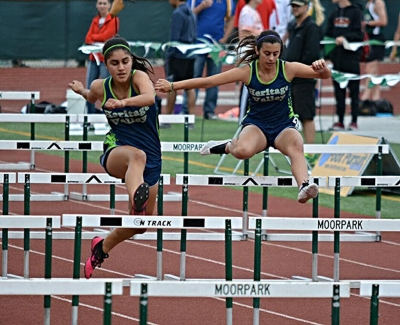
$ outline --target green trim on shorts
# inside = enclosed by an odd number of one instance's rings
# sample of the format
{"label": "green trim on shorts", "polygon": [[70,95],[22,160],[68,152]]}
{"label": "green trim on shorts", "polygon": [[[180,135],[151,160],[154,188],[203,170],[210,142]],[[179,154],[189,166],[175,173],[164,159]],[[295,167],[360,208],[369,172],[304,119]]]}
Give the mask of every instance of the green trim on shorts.
{"label": "green trim on shorts", "polygon": [[117,139],[114,133],[112,132],[108,132],[105,137],[104,144],[105,151],[107,151],[116,147],[117,147],[117,143],[116,145]]}

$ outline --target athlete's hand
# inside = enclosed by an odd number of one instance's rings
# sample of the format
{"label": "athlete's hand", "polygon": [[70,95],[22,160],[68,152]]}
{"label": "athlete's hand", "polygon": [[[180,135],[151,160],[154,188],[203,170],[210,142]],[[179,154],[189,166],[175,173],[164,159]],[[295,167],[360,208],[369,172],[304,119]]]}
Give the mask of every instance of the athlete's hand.
{"label": "athlete's hand", "polygon": [[110,109],[121,108],[125,106],[123,100],[113,99],[109,98],[111,99],[108,99],[104,106],[106,107],[104,108]]}
{"label": "athlete's hand", "polygon": [[155,90],[163,93],[167,93],[171,91],[171,84],[168,80],[162,79],[158,79],[156,83],[155,84]]}
{"label": "athlete's hand", "polygon": [[74,80],[72,82],[68,84],[68,87],[71,89],[76,93],[80,95],[82,95],[82,90],[85,89],[83,85],[80,81]]}
{"label": "athlete's hand", "polygon": [[314,61],[311,65],[311,67],[315,72],[322,73],[328,70],[330,70],[329,69],[324,59]]}

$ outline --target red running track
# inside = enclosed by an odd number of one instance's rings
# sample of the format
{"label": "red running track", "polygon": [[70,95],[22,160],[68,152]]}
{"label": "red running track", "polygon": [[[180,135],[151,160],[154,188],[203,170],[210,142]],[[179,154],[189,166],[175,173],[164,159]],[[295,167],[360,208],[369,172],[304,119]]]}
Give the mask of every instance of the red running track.
{"label": "red running track", "polygon": [[[383,241],[370,243],[342,242],[340,246],[340,279],[400,279],[400,239],[398,233],[383,233]],[[157,325],[226,324],[225,299],[213,298],[149,298],[148,323]],[[299,324],[331,324],[331,299],[267,299],[261,299],[260,324],[294,325]],[[295,276],[311,277],[312,254],[310,242],[262,242],[262,279],[290,279]],[[156,241],[135,241],[129,240],[116,247],[100,269],[95,270],[94,277],[129,278],[137,274],[156,276]],[[242,213],[242,191],[215,187],[211,188],[191,186],[189,190],[189,204],[188,215],[231,216],[241,217]],[[187,279],[198,278],[223,279],[225,275],[225,248],[223,242],[187,241],[186,275]],[[44,316],[43,296],[0,296],[1,307],[0,324],[42,324]],[[86,202],[69,200],[64,202],[31,202],[31,215],[72,213],[109,214],[109,202]],[[358,297],[357,290],[353,289],[351,299],[341,299],[340,319],[342,325],[369,324],[370,299]],[[233,279],[253,279],[254,240],[245,241],[233,242]],[[52,277],[73,277],[73,240],[53,240]],[[139,297],[130,297],[127,288],[124,296],[113,296],[113,324],[137,324],[139,316]],[[270,197],[268,215],[276,216],[311,217],[312,204],[301,205],[294,200]],[[79,311],[79,324],[89,325],[103,323],[103,297],[81,296]],[[71,324],[71,296],[52,296],[51,305],[51,324]],[[179,242],[163,241],[163,273],[179,275],[180,247]],[[379,306],[379,325],[399,324],[400,316],[400,299],[381,298]],[[44,277],[44,240],[31,240],[30,265],[30,277]],[[333,242],[319,242],[318,272],[320,276],[333,277]],[[9,249],[9,274],[23,275],[23,241],[11,239]],[[233,324],[252,324],[252,299],[233,299]],[[36,157],[37,171],[62,172],[63,159],[38,153]],[[250,192],[249,203],[249,216],[261,215],[262,197]],[[164,202],[164,215],[181,215],[181,202]],[[31,193],[48,193],[52,191],[62,191],[62,186],[54,186],[31,184]],[[13,151],[13,155],[2,155],[1,161],[29,161],[29,153]],[[10,214],[23,214],[23,202],[10,202]],[[90,240],[83,240],[81,263],[86,259],[90,249]],[[116,214],[126,214],[127,203],[117,201]],[[319,216],[325,218],[333,217],[332,209],[320,208]],[[23,194],[23,187],[14,183],[10,190],[10,194]],[[107,191],[109,187],[88,186],[89,193]],[[71,172],[81,172],[81,162],[71,162]],[[104,172],[97,164],[89,164],[88,172]],[[180,192],[180,186],[170,185],[165,190]],[[364,217],[342,212],[341,217]],[[81,186],[71,186],[70,191],[81,191]],[[117,187],[117,193],[125,193],[124,187]]]}

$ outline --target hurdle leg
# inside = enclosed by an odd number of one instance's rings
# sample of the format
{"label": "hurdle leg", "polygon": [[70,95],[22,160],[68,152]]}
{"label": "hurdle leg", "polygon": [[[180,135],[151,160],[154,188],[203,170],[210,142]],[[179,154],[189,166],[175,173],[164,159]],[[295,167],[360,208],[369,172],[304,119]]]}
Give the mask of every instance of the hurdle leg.
{"label": "hurdle leg", "polygon": [[112,302],[112,284],[109,282],[108,281],[105,285],[104,305],[104,309],[103,324],[106,325],[111,324],[111,320]]}
{"label": "hurdle leg", "polygon": [[[376,191],[376,218],[379,219],[381,218],[381,198],[382,188],[377,186]],[[383,172],[382,159],[382,148],[383,147],[379,146],[379,152],[377,156],[377,175],[381,176]],[[382,238],[380,231],[376,232],[376,242],[380,242]]]}
{"label": "hurdle leg", "polygon": [[147,288],[147,284],[143,283],[141,285],[140,304],[140,325],[147,325],[147,317],[148,303]]}
{"label": "hurdle leg", "polygon": [[[75,230],[74,251],[74,257],[73,278],[75,279],[79,279],[80,277],[80,268],[81,250],[82,228],[82,217],[77,217]],[[72,297],[72,325],[77,325],[78,323],[78,312],[79,300],[79,296],[75,295],[73,296]]]}
{"label": "hurdle leg", "polygon": [[[225,223],[225,267],[226,281],[232,281],[233,276],[232,255],[232,233],[231,220],[226,220]],[[232,325],[233,323],[233,299],[231,298],[226,298],[226,324],[228,325]]]}
{"label": "hurdle leg", "polygon": [[[29,278],[29,261],[30,239],[30,229],[24,229],[24,270],[23,275],[24,273],[24,278]],[[25,174],[24,195],[24,215],[29,215],[30,213],[30,178],[28,174],[26,176]]]}
{"label": "hurdle leg", "polygon": [[370,325],[378,325],[379,313],[379,285],[373,284],[372,287],[372,293],[370,305]]}
{"label": "hurdle leg", "polygon": [[[243,187],[243,220],[242,235],[242,239],[245,240],[248,238],[248,196],[249,190],[247,186]],[[245,159],[244,162],[244,176],[248,176],[249,174],[249,159]]]}
{"label": "hurdle leg", "polygon": [[[268,187],[264,186],[262,190],[262,198],[263,196],[262,203],[262,217],[267,217],[268,201]],[[263,166],[263,175],[268,177],[269,173],[269,151],[268,149],[264,151]],[[261,234],[263,240],[267,240],[267,231],[263,229]]]}
{"label": "hurdle leg", "polygon": [[332,320],[332,325],[340,325],[340,286],[338,285],[334,285],[333,288],[332,308],[332,317],[331,322]]}
{"label": "hurdle leg", "polygon": [[[35,169],[35,151],[33,150],[31,150],[31,162],[30,169],[33,170]],[[35,113],[35,95],[33,92],[31,95],[31,112],[34,113]],[[35,123],[31,123],[31,140],[35,140]]]}
{"label": "hurdle leg", "polygon": [[[312,231],[312,281],[318,281],[318,231]],[[313,199],[313,218],[318,218],[318,208],[319,200],[318,195],[317,197]],[[314,182],[318,185],[319,185],[319,181],[317,177]]]}
{"label": "hurdle leg", "polygon": [[[339,261],[340,241],[340,232],[338,231],[334,231],[334,264],[333,281],[339,281]],[[334,207],[334,218],[340,218],[340,178],[336,178],[335,190],[334,197],[335,202]]]}
{"label": "hurdle leg", "polygon": [[[157,280],[162,280],[162,260],[163,240],[163,229],[157,229]],[[162,175],[160,178],[158,190],[157,210],[157,214],[161,216],[163,215],[163,193],[164,179]]]}
{"label": "hurdle leg", "polygon": [[[260,281],[261,275],[261,235],[262,235],[261,230],[261,219],[257,219],[256,222],[255,238],[254,261],[254,281]],[[259,318],[260,302],[260,298],[253,298],[253,325],[259,325]]]}
{"label": "hurdle leg", "polygon": [[[47,218],[46,224],[47,224],[46,228],[45,241],[45,279],[51,279],[52,259],[52,220],[51,218]],[[45,321],[45,325],[50,325],[50,313],[51,301],[51,297],[50,295],[46,295],[45,297],[44,295]]]}
{"label": "hurdle leg", "polygon": [[[181,229],[180,251],[181,252],[180,259],[180,281],[185,280],[186,276],[186,248],[187,230],[185,229]],[[182,194],[182,216],[187,216],[188,194],[188,178],[189,177],[185,176],[183,181]]]}
{"label": "hurdle leg", "polygon": [[[70,139],[69,133],[70,127],[70,116],[67,115],[66,117],[64,131],[65,137],[64,135],[65,141],[69,141]],[[65,173],[69,173],[69,161],[70,153],[67,149],[64,153],[64,171]],[[64,199],[66,202],[69,198],[69,195],[68,184],[64,184]]]}
{"label": "hurdle leg", "polygon": [[[2,276],[3,278],[7,278],[8,274],[8,229],[4,228],[2,230]],[[3,190],[3,215],[8,215],[9,207],[9,175],[5,173],[4,177]]]}

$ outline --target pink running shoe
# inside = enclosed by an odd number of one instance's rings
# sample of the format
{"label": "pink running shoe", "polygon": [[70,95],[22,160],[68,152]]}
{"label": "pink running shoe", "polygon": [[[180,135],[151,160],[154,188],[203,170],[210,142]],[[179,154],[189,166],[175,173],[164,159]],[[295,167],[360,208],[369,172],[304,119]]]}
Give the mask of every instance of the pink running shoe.
{"label": "pink running shoe", "polygon": [[102,263],[104,262],[104,259],[109,257],[109,255],[104,253],[102,249],[102,244],[104,240],[103,238],[97,236],[92,239],[91,246],[91,253],[90,257],[86,260],[84,267],[84,275],[86,279],[90,279],[92,275],[95,268],[98,267],[100,268]]}
{"label": "pink running shoe", "polygon": [[149,185],[145,182],[141,184],[140,184],[136,190],[133,196],[133,201],[131,214],[134,215],[145,215],[147,203],[149,198]]}

